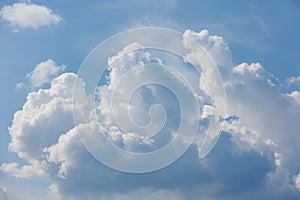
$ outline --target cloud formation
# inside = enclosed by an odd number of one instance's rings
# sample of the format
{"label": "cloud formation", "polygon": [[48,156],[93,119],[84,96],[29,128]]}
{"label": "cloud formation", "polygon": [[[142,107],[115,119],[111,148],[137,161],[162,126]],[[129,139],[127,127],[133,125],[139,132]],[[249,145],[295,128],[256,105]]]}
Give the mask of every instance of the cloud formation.
{"label": "cloud formation", "polygon": [[41,86],[46,83],[50,83],[52,79],[65,70],[66,66],[63,65],[59,66],[53,60],[49,59],[47,60],[42,62],[37,65],[36,66],[34,70],[26,75],[26,78],[28,78],[31,84],[31,86],[36,88]]}
{"label": "cloud formation", "polygon": [[[78,136],[78,131],[92,136],[95,131],[99,131],[96,126],[93,99],[86,94],[84,81],[79,79],[78,89],[81,93],[81,101],[74,102],[74,109],[79,108],[83,111],[77,124],[73,124],[72,107],[72,88],[77,75],[70,73],[65,73],[53,79],[49,89],[41,89],[29,93],[23,108],[15,113],[12,125],[9,130],[12,139],[9,148],[19,156],[27,161],[28,165],[20,166],[15,163],[5,163],[1,165],[1,170],[13,176],[21,178],[41,178],[49,181],[49,191],[55,198],[88,199],[133,199],[139,196],[151,199],[215,199],[247,199],[251,198],[264,199],[299,199],[299,167],[298,157],[300,138],[298,134],[300,114],[298,110],[300,105],[293,99],[298,99],[298,90],[290,94],[280,93],[278,79],[266,71],[260,63],[243,63],[232,67],[230,49],[222,37],[210,35],[206,29],[198,33],[188,30],[182,36],[191,37],[205,47],[207,51],[216,62],[224,80],[224,85],[227,95],[227,112],[229,117],[223,119],[225,126],[219,141],[207,158],[199,160],[199,145],[196,141],[180,159],[170,166],[162,170],[151,173],[134,175],[118,172],[107,167],[100,163],[85,149]],[[120,79],[128,70],[133,63],[162,62],[167,62],[153,55],[138,44],[130,44],[122,51],[135,50],[125,55],[121,52],[108,60],[109,69],[107,83],[99,87],[98,115],[109,133],[101,129],[115,144],[127,150],[137,150],[137,144],[143,144],[143,149],[154,144],[146,140],[133,140],[128,133],[120,131],[114,122],[110,105],[109,97]],[[176,101],[171,100],[172,95],[157,87],[149,86],[137,90],[132,99],[133,118],[138,118],[140,124],[145,124],[148,120],[146,112],[153,103],[156,98],[160,97],[163,105],[172,112],[178,111]],[[211,116],[218,118],[210,107],[203,107],[202,122],[204,129]],[[168,128],[176,128],[176,114],[168,122]],[[188,56],[195,63],[200,62],[197,58],[197,50]],[[214,80],[214,76],[206,76],[210,79]],[[202,100],[205,104],[205,94]],[[163,72],[156,75],[162,76]],[[175,85],[180,83],[173,81]]]}
{"label": "cloud formation", "polygon": [[50,26],[50,25],[59,23],[62,19],[62,17],[55,13],[50,9],[44,6],[31,3],[14,3],[13,5],[9,5],[3,6],[1,10],[0,11],[0,15],[1,21],[8,22],[12,28],[16,29],[16,30],[20,29],[31,28],[35,29],[39,28],[43,26]]}

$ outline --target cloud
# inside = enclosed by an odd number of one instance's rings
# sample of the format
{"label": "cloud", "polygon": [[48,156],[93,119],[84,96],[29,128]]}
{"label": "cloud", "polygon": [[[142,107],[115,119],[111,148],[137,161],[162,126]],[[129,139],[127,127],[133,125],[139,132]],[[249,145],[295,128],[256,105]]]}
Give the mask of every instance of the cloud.
{"label": "cloud", "polygon": [[[10,150],[17,153],[19,157],[24,159],[29,163],[28,165],[20,166],[16,163],[5,163],[1,165],[1,170],[13,176],[21,178],[35,178],[33,177],[45,178],[51,167],[49,166],[45,159],[44,148],[56,143],[62,134],[74,127],[72,104],[72,94],[74,82],[77,76],[72,73],[65,73],[51,81],[51,85],[49,89],[41,89],[37,91],[31,92],[27,95],[27,100],[23,106],[22,110],[16,112],[14,116],[13,123],[9,130],[11,137],[11,141],[9,145]],[[90,106],[88,110],[90,110],[92,105],[78,105],[81,106]],[[83,89],[84,85],[82,82],[81,86]]]}
{"label": "cloud", "polygon": [[50,9],[44,6],[30,3],[14,3],[13,5],[9,5],[3,6],[0,12],[1,21],[8,22],[12,28],[16,29],[20,29],[31,28],[35,29],[39,28],[43,26],[50,26],[50,25],[59,23],[62,19],[62,17],[55,13]]}
{"label": "cloud", "polygon": [[[85,150],[76,134],[76,132],[72,130],[60,138],[58,143],[46,150],[49,152],[48,162],[57,164],[59,167],[58,173],[60,178],[56,178],[52,186],[56,190],[52,190],[55,196],[61,195],[65,197],[77,199],[86,198],[94,199],[102,195],[116,197],[120,196],[132,199],[132,191],[139,190],[143,188],[149,188],[152,194],[151,196],[160,199],[162,198],[159,191],[168,191],[179,195],[178,199],[196,199],[196,195],[208,196],[215,193],[221,196],[230,196],[232,191],[237,191],[243,193],[264,187],[264,182],[268,174],[272,169],[272,161],[256,152],[251,150],[241,150],[236,152],[236,143],[231,140],[232,136],[225,134],[221,137],[220,144],[211,154],[207,159],[200,162],[197,155],[197,148],[194,146],[181,158],[175,163],[169,167],[163,170],[146,174],[135,175],[117,172],[100,164]],[[83,126],[82,129],[91,132],[90,126]],[[244,162],[253,163],[249,168],[245,166]],[[209,192],[199,188],[210,188]],[[242,186],[240,182],[242,180],[247,180]],[[145,191],[144,196],[151,195]],[[84,177],[80,174],[86,173]],[[190,193],[194,193],[193,195],[189,196]],[[238,172],[239,176],[235,176]],[[227,162],[227,165],[222,165]]]}
{"label": "cloud", "polygon": [[[84,81],[79,79],[78,89],[81,99],[74,102],[74,108],[81,111],[76,124],[73,123],[72,100],[72,88],[77,76],[72,73],[64,73],[51,81],[50,88],[30,92],[22,109],[16,112],[9,132],[11,136],[10,150],[28,163],[24,166],[14,163],[3,163],[0,170],[16,177],[25,178],[43,178],[48,180],[50,193],[57,199],[134,199],[141,196],[151,199],[248,199],[252,198],[263,199],[296,199],[300,197],[297,192],[300,166],[297,162],[300,138],[298,134],[300,117],[297,104],[290,99],[298,96],[298,92],[287,94],[280,92],[277,78],[266,71],[260,63],[243,63],[232,67],[230,50],[222,37],[209,35],[207,29],[198,33],[188,30],[183,36],[190,36],[201,43],[215,60],[224,80],[227,97],[227,115],[236,117],[224,117],[224,129],[216,146],[206,159],[199,160],[199,145],[196,141],[181,158],[168,167],[151,173],[139,174],[121,173],[105,166],[92,156],[82,144],[77,132],[94,137],[95,133],[106,134],[115,145],[128,150],[141,150],[136,147],[142,142],[142,150],[159,147],[160,143],[154,144],[146,140],[129,140],[131,132],[121,131],[117,126],[112,115],[110,96],[122,77],[126,74],[134,63],[139,63],[143,66],[148,63],[164,63],[171,60],[158,58],[137,43],[126,46],[116,55],[108,59],[109,70],[106,84],[98,87],[97,93],[99,102],[95,105],[104,127],[97,126],[94,109],[94,97],[87,95]],[[132,118],[142,125],[149,123],[148,108],[159,98],[161,104],[165,106],[167,112],[176,113],[178,104],[170,93],[156,86],[148,86],[136,90],[131,100]],[[212,106],[203,106],[202,128],[206,128],[211,115],[219,119]],[[172,114],[166,123],[169,129],[164,131],[170,135],[178,122],[177,114]],[[117,89],[119,102],[125,102],[121,92],[132,86],[128,84]],[[197,63],[197,50],[187,57]],[[200,106],[206,102],[205,91],[201,91],[202,97]],[[172,84],[179,87],[182,82],[170,78]],[[142,80],[146,78],[142,67],[139,72]],[[161,71],[156,77],[163,78],[165,72]],[[215,76],[207,76],[211,81],[215,80]],[[100,140],[98,146],[105,149]],[[159,138],[166,142],[169,138]],[[119,158],[119,162],[125,161]]]}
{"label": "cloud", "polygon": [[50,89],[40,90],[32,92],[28,94],[26,103],[23,105],[23,109],[15,113],[13,123],[9,130],[12,139],[9,146],[10,150],[18,153],[19,157],[29,160],[33,159],[37,159],[40,157],[44,147],[45,146],[55,143],[61,134],[65,132],[74,126],[72,114],[72,86],[77,75],[66,73],[56,78],[51,83]]}
{"label": "cloud", "polygon": [[258,77],[260,72],[263,71],[263,67],[258,63],[254,63],[250,64],[250,65],[246,63],[243,63],[239,65],[234,67],[233,70],[234,72],[239,73],[244,75],[245,73],[249,73],[253,74]]}
{"label": "cloud", "polygon": [[300,174],[298,174],[295,179],[295,184],[297,189],[300,191]]}
{"label": "cloud", "polygon": [[[259,141],[252,143],[254,147],[262,143],[267,143],[272,144],[276,167],[274,172],[269,174],[269,178],[267,182],[267,192],[264,194],[272,198],[284,199],[287,196],[292,199],[299,195],[295,192],[295,185],[289,184],[293,182],[292,178],[299,168],[299,163],[295,161],[298,152],[300,151],[299,146],[300,139],[298,133],[300,116],[298,111],[297,98],[297,91],[290,94],[281,93],[279,89],[280,85],[277,78],[268,73],[262,67],[256,67],[254,71],[252,67],[250,67],[258,64],[247,64],[241,68],[241,66],[234,67],[235,70],[229,75],[229,79],[225,80],[227,99],[227,108],[229,112],[233,113],[239,117],[239,121],[256,132],[259,136]],[[259,151],[266,153],[266,150]],[[267,80],[271,80],[272,84]]]}
{"label": "cloud", "polygon": [[296,77],[293,76],[293,77],[286,79],[287,84],[290,85],[295,84],[297,84],[295,85],[300,84],[300,76]]}
{"label": "cloud", "polygon": [[[56,76],[61,73],[65,70],[66,66],[63,65],[59,66],[53,60],[49,59],[45,61],[40,63],[37,65],[36,66],[34,70],[26,75],[26,78],[28,78],[33,88],[34,87],[39,87],[46,83],[48,83]],[[20,86],[20,84],[16,85],[19,86]]]}
{"label": "cloud", "polygon": [[20,82],[16,84],[16,89],[19,90],[23,89],[24,85],[24,83],[22,82]]}
{"label": "cloud", "polygon": [[40,166],[32,165],[27,165],[23,166],[20,168],[18,164],[19,163],[12,162],[14,163],[3,163],[5,164],[1,165],[0,170],[8,174],[10,174],[17,178],[23,178],[27,179],[36,178],[42,178],[46,176],[46,175],[42,169],[40,169]]}
{"label": "cloud", "polygon": [[8,200],[6,189],[0,186],[0,199],[3,200]]}
{"label": "cloud", "polygon": [[263,66],[259,63],[249,63],[251,64],[245,63],[241,63],[240,65],[234,66],[232,71],[229,71],[230,75],[228,74],[229,77],[226,78],[230,80],[225,82],[225,87],[233,84],[237,85],[238,84],[247,84],[250,82],[260,82],[264,84],[268,84],[270,86],[275,87],[279,85],[279,81],[278,78],[271,74],[266,71],[265,70]]}
{"label": "cloud", "polygon": [[215,35],[210,35],[208,31],[208,30],[205,29],[199,32],[200,33],[190,30],[186,30],[183,35],[183,37],[189,38],[189,40],[193,40],[199,43],[209,54],[212,58],[212,59],[218,66],[227,67],[227,68],[232,67],[231,52],[228,45],[222,37]]}
{"label": "cloud", "polygon": [[289,94],[287,94],[287,97],[293,102],[299,105],[300,105],[300,92],[298,91],[294,91]]}

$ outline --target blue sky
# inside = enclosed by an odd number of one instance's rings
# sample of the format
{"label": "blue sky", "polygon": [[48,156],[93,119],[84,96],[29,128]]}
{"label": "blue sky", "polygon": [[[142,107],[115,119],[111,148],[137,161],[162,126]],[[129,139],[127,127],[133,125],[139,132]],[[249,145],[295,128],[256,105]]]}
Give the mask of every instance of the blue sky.
{"label": "blue sky", "polygon": [[[147,1],[129,0],[104,1],[92,0],[66,1],[52,0],[20,1],[0,0],[0,75],[2,96],[0,110],[0,199],[63,199],[68,198],[85,199],[131,199],[141,196],[150,199],[200,199],[248,199],[252,198],[293,199],[300,199],[300,164],[298,156],[300,141],[299,128],[300,112],[300,71],[299,64],[300,40],[297,34],[300,30],[300,4],[297,0],[277,1],[189,1],[169,0],[164,1],[152,0]],[[113,35],[129,29],[152,26],[177,30],[186,37],[192,37],[206,49],[211,58],[215,61],[223,79],[228,102],[227,109],[229,115],[238,117],[238,120],[226,122],[219,140],[212,152],[204,159],[200,161],[197,156],[199,145],[195,142],[181,158],[167,168],[147,174],[128,174],[109,169],[97,161],[82,145],[76,135],[76,130],[81,130],[78,124],[74,126],[70,104],[72,98],[69,88],[73,86],[76,74],[85,58],[96,45]],[[150,87],[139,91],[151,98],[157,98],[156,94],[161,94],[171,110],[174,102],[167,99],[173,96],[165,93],[160,88]],[[130,65],[131,57],[125,57],[118,63],[110,66],[116,79],[122,75],[117,66]],[[148,59],[146,52],[141,52],[135,45],[127,47],[137,51],[135,58]],[[137,119],[141,110],[149,108],[150,100],[138,106]],[[207,124],[208,116],[215,116],[204,108],[203,124]],[[105,94],[99,94],[102,99],[100,113],[105,112]],[[129,142],[123,141],[130,148],[136,148]],[[87,103],[82,106],[88,110],[91,106]],[[105,87],[101,90],[111,93],[110,89]]]}

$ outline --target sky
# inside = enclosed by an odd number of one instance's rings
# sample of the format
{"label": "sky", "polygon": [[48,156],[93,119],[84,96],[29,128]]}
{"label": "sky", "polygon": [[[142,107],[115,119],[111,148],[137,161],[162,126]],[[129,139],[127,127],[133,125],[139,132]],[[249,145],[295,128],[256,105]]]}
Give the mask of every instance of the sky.
{"label": "sky", "polygon": [[297,0],[276,1],[246,1],[147,0],[79,1],[43,0],[22,1],[0,0],[0,85],[2,94],[0,108],[0,200],[71,199],[138,199],[202,199],[207,200],[230,199],[300,199],[300,162],[298,153],[300,149],[300,56],[300,40],[297,34],[300,30],[300,4]]}

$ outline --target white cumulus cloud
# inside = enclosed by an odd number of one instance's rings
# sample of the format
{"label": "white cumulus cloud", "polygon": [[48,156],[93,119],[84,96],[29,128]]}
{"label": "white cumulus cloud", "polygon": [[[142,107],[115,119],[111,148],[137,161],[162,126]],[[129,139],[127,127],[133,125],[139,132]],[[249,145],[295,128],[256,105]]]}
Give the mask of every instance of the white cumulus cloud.
{"label": "white cumulus cloud", "polygon": [[[65,133],[74,127],[72,100],[72,94],[74,82],[77,76],[72,73],[65,73],[51,81],[51,85],[49,89],[42,89],[29,93],[27,97],[27,100],[23,106],[22,110],[17,111],[14,116],[13,123],[9,130],[11,137],[11,141],[9,145],[10,150],[17,153],[19,157],[24,159],[29,163],[28,165],[20,166],[16,163],[3,163],[0,168],[3,171],[13,176],[20,178],[43,178],[47,176],[51,167],[46,161],[44,153],[46,147],[53,145],[60,141],[61,134]],[[79,105],[75,101],[73,105],[81,107],[87,106],[87,112],[91,109],[92,105]],[[85,117],[90,115],[88,113],[82,113]],[[80,86],[84,88],[83,82]],[[89,103],[89,100],[83,101]]]}
{"label": "white cumulus cloud", "polygon": [[[65,70],[66,66],[62,65],[60,66],[55,63],[55,61],[54,61],[50,59],[47,60],[42,62],[37,65],[36,66],[34,70],[26,75],[30,82],[33,87],[39,87],[46,83],[48,83],[56,76]],[[17,87],[20,86],[18,83]]]}
{"label": "white cumulus cloud", "polygon": [[51,144],[55,143],[60,135],[74,126],[72,114],[72,91],[73,85],[76,75],[71,73],[65,73],[52,81],[50,89],[40,90],[32,92],[28,94],[26,103],[23,105],[23,109],[15,113],[12,126],[9,129],[12,139],[9,146],[10,150],[17,152],[21,158],[25,158],[29,160],[33,159],[37,159],[40,157],[44,147]]}
{"label": "white cumulus cloud", "polygon": [[13,5],[9,5],[3,6],[0,12],[1,21],[8,22],[12,28],[18,29],[31,28],[36,29],[43,26],[49,26],[53,24],[56,24],[62,20],[62,17],[55,13],[50,9],[44,6],[31,3],[14,3]]}

